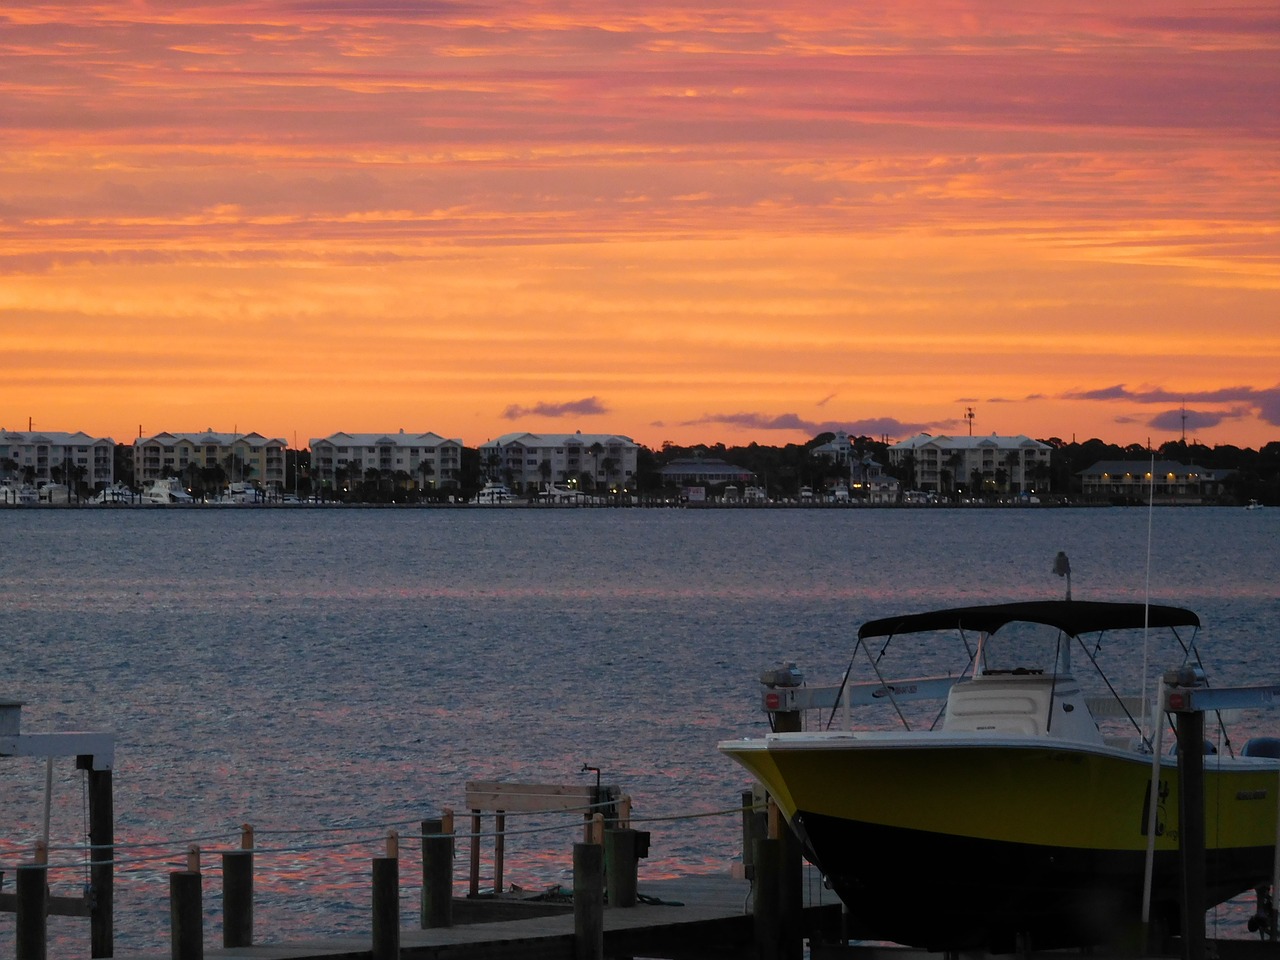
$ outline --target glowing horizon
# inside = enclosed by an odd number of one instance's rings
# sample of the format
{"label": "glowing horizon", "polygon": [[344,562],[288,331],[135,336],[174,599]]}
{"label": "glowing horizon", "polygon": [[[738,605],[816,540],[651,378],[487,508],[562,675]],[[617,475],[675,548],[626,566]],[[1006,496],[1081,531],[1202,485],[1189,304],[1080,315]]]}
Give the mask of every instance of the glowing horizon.
{"label": "glowing horizon", "polygon": [[826,429],[888,437],[966,432],[965,409],[975,408],[973,432],[1147,443],[1178,439],[1256,447],[1280,438],[1280,23],[1270,5],[1210,3],[1172,14],[1164,4],[1055,4],[1022,11],[939,0],[869,11],[833,4],[628,8],[608,4],[389,0],[370,10],[340,0],[138,3],[16,3],[1,13],[0,312],[7,375],[0,390],[0,427],[132,436],[234,426],[299,445],[336,432],[431,431],[473,446],[510,431],[620,433],[644,443],[799,443]]}

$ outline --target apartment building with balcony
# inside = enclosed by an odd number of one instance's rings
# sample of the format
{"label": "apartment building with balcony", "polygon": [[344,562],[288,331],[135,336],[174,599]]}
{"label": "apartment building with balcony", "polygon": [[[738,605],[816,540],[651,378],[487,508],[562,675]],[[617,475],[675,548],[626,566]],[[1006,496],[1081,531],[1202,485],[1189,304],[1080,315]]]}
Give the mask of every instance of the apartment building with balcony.
{"label": "apartment building with balcony", "polygon": [[210,429],[200,433],[180,433],[166,432],[136,439],[133,444],[134,478],[138,487],[155,479],[177,477],[191,484],[200,471],[221,468],[223,479],[229,483],[245,483],[264,491],[280,491],[284,486],[286,440],[279,438],[267,438],[257,433],[219,432]]}
{"label": "apartment building with balcony", "polygon": [[491,479],[504,482],[518,492],[535,491],[547,485],[578,485],[595,490],[626,487],[631,484],[637,468],[639,445],[629,437],[613,434],[584,434],[580,431],[572,434],[511,433],[486,442],[478,448],[481,468]]}
{"label": "apartment building with balcony", "polygon": [[934,436],[922,433],[889,447],[890,464],[897,467],[910,466],[912,489],[946,494],[957,487],[965,487],[976,494],[979,488],[1016,494],[1045,491],[1049,486],[1051,446],[1024,436]]}
{"label": "apartment building with balcony", "polygon": [[326,437],[309,439],[313,484],[336,487],[357,482],[371,470],[393,479],[398,475],[406,475],[423,490],[440,489],[457,485],[462,465],[462,441],[457,439],[447,439],[432,432],[409,434],[402,430],[394,433],[336,433]]}
{"label": "apartment building with balcony", "polygon": [[110,438],[94,438],[82,432],[32,431],[18,431],[0,430],[0,482],[9,481],[38,485],[57,481],[71,485],[68,480],[86,485],[91,489],[111,485],[114,480],[114,441]]}

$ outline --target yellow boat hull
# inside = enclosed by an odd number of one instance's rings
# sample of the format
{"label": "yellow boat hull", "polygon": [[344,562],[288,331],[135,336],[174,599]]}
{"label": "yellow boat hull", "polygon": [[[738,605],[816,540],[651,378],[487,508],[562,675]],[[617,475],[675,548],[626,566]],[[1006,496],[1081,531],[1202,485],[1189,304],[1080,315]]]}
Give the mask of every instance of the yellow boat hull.
{"label": "yellow boat hull", "polygon": [[[751,771],[768,789],[805,845],[807,855],[822,871],[849,908],[855,936],[935,949],[1011,949],[1020,936],[1039,948],[1108,942],[1140,918],[1152,760],[1139,754],[1036,738],[999,738],[936,734],[778,734],[762,740],[725,742],[720,748]],[[1208,757],[1205,769],[1207,907],[1270,881],[1276,828],[1277,761]],[[1153,899],[1156,915],[1173,924],[1180,896],[1177,765],[1163,761],[1157,805]]]}

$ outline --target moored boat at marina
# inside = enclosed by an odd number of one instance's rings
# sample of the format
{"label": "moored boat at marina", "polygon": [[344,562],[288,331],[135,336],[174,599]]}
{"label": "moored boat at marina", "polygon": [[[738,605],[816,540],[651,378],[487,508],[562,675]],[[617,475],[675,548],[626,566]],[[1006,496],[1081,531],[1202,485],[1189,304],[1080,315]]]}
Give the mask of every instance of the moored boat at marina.
{"label": "moored boat at marina", "polygon": [[[962,607],[876,620],[861,626],[853,655],[869,667],[869,682],[854,683],[853,664],[834,702],[847,707],[880,704],[905,728],[790,730],[718,745],[766,786],[814,862],[848,907],[852,936],[940,950],[1044,948],[1115,943],[1142,915],[1149,855],[1151,917],[1166,930],[1178,930],[1181,890],[1178,758],[1163,752],[1157,730],[1145,729],[1147,695],[1123,697],[1102,663],[1104,651],[1130,665],[1145,660],[1142,646],[1123,639],[1157,630],[1170,635],[1179,660],[1165,666],[1199,666],[1197,614],[1178,607],[1064,600]],[[1204,763],[1205,908],[1274,882],[1279,741],[1258,737],[1237,754],[1229,738],[1223,738]],[[936,655],[939,632],[957,635],[962,669],[949,676],[904,679],[886,672],[886,651],[905,642],[916,665]],[[766,703],[776,708],[804,706],[803,687],[774,679],[766,689]],[[1070,659],[1073,645],[1090,667],[1077,678]],[[941,711],[925,701],[945,697]]]}
{"label": "moored boat at marina", "polygon": [[180,481],[176,478],[160,478],[152,481],[145,486],[140,497],[140,502],[144,504],[190,504],[195,502],[191,496],[182,486]]}
{"label": "moored boat at marina", "polygon": [[479,505],[508,505],[520,502],[511,490],[504,484],[494,481],[488,481],[476,495],[473,502]]}
{"label": "moored boat at marina", "polygon": [[11,483],[0,486],[0,505],[27,505],[39,503],[39,496],[36,488],[28,484],[21,484]]}
{"label": "moored boat at marina", "polygon": [[125,485],[117,483],[103,488],[87,501],[92,504],[107,505],[132,504],[138,499],[138,495]]}

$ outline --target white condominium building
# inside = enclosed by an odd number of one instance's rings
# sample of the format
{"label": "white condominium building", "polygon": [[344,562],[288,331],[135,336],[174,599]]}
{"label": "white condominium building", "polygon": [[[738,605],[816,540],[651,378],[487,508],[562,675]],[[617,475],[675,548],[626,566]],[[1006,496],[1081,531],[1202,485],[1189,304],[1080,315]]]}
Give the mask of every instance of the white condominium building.
{"label": "white condominium building", "polygon": [[91,488],[111,485],[114,477],[113,461],[115,442],[110,438],[94,438],[82,432],[22,431],[0,430],[0,481],[10,480],[34,485],[52,481],[82,483]]}
{"label": "white condominium building", "polygon": [[505,482],[518,492],[537,490],[550,485],[576,485],[583,489],[603,489],[629,486],[637,468],[638,444],[629,437],[613,434],[585,434],[577,432],[572,434],[511,433],[485,443],[479,447],[481,469],[492,479]]}
{"label": "white condominium building", "polygon": [[285,439],[268,439],[257,433],[222,433],[210,429],[200,433],[178,433],[166,432],[136,439],[133,445],[134,473],[135,483],[140,486],[151,480],[173,477],[181,478],[190,485],[199,478],[199,471],[221,468],[223,481],[230,483],[247,483],[261,489],[282,489],[285,481]]}
{"label": "white condominium building", "polygon": [[401,430],[396,433],[336,433],[326,437],[310,439],[312,477],[316,482],[337,484],[341,479],[349,484],[362,480],[369,470],[376,470],[380,476],[395,478],[397,474],[403,474],[426,490],[456,486],[461,468],[462,442],[457,439],[446,439],[434,433],[408,434]]}
{"label": "white condominium building", "polygon": [[913,468],[912,488],[920,490],[946,493],[958,487],[967,487],[973,493],[976,487],[995,487],[1016,493],[1048,490],[1052,446],[1023,436],[934,436],[922,433],[889,447],[890,463],[896,466],[911,464]]}

